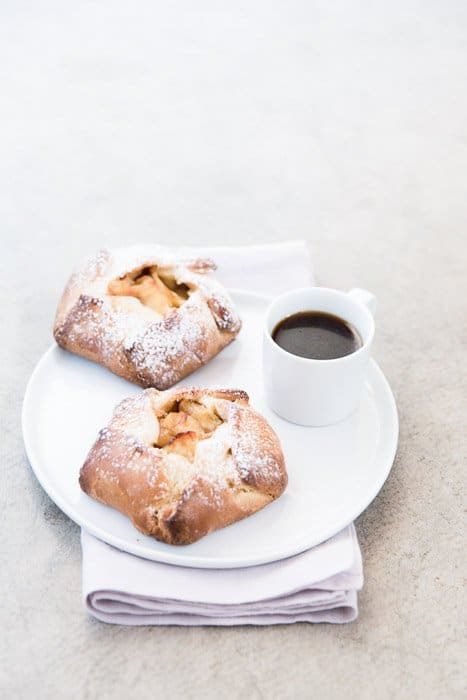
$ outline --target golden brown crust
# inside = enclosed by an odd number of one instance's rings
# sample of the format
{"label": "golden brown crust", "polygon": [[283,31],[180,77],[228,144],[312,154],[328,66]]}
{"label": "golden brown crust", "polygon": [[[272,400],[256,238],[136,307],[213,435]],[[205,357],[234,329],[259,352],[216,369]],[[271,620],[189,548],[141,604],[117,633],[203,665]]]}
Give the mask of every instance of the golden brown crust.
{"label": "golden brown crust", "polygon": [[[255,512],[281,495],[288,483],[284,459],[278,438],[265,419],[248,405],[248,395],[244,391],[196,389],[181,387],[162,392],[151,388],[119,403],[108,426],[101,431],[80,472],[80,486],[88,495],[119,510],[128,516],[140,531],[169,544],[190,544],[212,531],[230,524]],[[169,432],[176,425],[181,431],[173,437],[165,435],[160,439],[162,424]],[[177,420],[177,411],[184,414]],[[209,421],[209,412],[215,420]]]}
{"label": "golden brown crust", "polygon": [[[155,246],[132,248],[112,251],[102,250],[82,268],[73,274],[67,284],[58,307],[54,327],[54,337],[61,347],[103,365],[116,374],[144,387],[168,388],[207,362],[235,338],[240,329],[241,324],[228,294],[209,274],[216,267],[212,261],[199,259],[186,261],[174,258],[168,250]],[[173,280],[175,291],[164,285],[169,279]],[[183,289],[183,294],[177,294],[176,288]]]}

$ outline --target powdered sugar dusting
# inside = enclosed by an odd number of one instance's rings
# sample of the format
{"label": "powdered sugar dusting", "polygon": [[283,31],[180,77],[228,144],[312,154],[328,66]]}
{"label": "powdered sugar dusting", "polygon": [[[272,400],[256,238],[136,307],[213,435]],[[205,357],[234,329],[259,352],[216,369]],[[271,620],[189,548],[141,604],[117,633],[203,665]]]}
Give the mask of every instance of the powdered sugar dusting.
{"label": "powdered sugar dusting", "polygon": [[[153,448],[147,446],[133,436],[121,430],[109,426],[100,431],[98,439],[93,447],[81,473],[81,479],[90,467],[94,484],[95,494],[99,500],[110,501],[105,496],[110,493],[124,493],[131,503],[136,502],[143,504],[154,505],[165,501],[171,497],[171,488],[166,476],[164,462]],[[86,475],[83,482],[86,483]]]}
{"label": "powdered sugar dusting", "polygon": [[159,422],[152,409],[150,392],[144,391],[119,403],[115,410],[110,424],[113,429],[118,429],[123,431],[128,435],[134,438],[137,442],[147,446],[151,446],[155,444],[159,436]]}
{"label": "powdered sugar dusting", "polygon": [[242,485],[232,456],[231,445],[232,440],[230,426],[227,422],[219,426],[211,437],[198,443],[196,450],[196,457],[197,477],[201,477],[211,485],[211,490],[209,496],[210,502],[220,509],[223,504],[223,497],[226,490],[238,488]]}
{"label": "powdered sugar dusting", "polygon": [[142,381],[151,376],[157,376],[157,384],[167,386],[174,384],[182,376],[209,359],[206,349],[208,345],[210,329],[210,320],[198,305],[187,302],[181,309],[172,312],[162,321],[153,323],[146,327],[143,334],[137,338],[129,349],[130,357]]}
{"label": "powdered sugar dusting", "polygon": [[[127,311],[115,311],[108,300],[81,295],[73,310],[72,322],[68,323],[66,327],[66,343],[81,347],[94,356],[101,362],[115,371],[119,368],[122,372],[127,367],[127,361],[122,352],[126,343],[131,344],[145,329],[147,322],[143,316]],[[60,334],[64,332],[64,326],[57,331],[57,338],[60,342]]]}
{"label": "powdered sugar dusting", "polygon": [[[162,534],[161,528],[169,528],[173,516],[179,513],[192,530],[192,536],[201,536],[207,514],[225,510],[229,518],[229,510],[238,497],[239,518],[267,503],[268,499],[280,495],[286,483],[286,475],[278,440],[266,422],[246,405],[243,392],[230,390],[230,396],[238,396],[240,400],[215,397],[209,391],[180,389],[161,393],[152,388],[123,401],[117,406],[109,426],[102,430],[82,470],[82,487],[91,495],[122,510],[130,516],[137,527],[166,541],[177,541],[177,529],[172,535]],[[182,398],[204,406],[223,421],[214,428],[205,427],[206,433],[196,438],[194,452],[178,453],[163,447],[156,447],[153,440],[159,429],[159,420],[178,410],[182,413],[184,409],[178,405]],[[245,493],[254,495],[244,511]],[[206,417],[206,412],[192,406],[196,415]],[[254,491],[263,496],[255,501]],[[185,509],[183,503],[194,507]]]}
{"label": "powdered sugar dusting", "polygon": [[70,280],[70,286],[80,288],[88,285],[94,281],[97,278],[104,276],[108,267],[109,261],[111,255],[109,250],[105,249],[101,249],[96,254],[89,258],[75,270]]}
{"label": "powdered sugar dusting", "polygon": [[[278,438],[267,422],[255,413],[256,420],[248,420],[244,407],[233,403],[229,407],[230,420],[236,425],[236,429],[232,431],[232,449],[240,476],[244,481],[249,482],[252,476],[255,481],[258,477],[263,481],[275,482],[283,480],[283,464],[282,455]],[[253,409],[247,408],[250,416]],[[247,428],[243,428],[246,422]]]}
{"label": "powdered sugar dusting", "polygon": [[[240,320],[226,291],[208,274],[215,266],[211,261],[202,259],[180,260],[168,249],[160,246],[148,245],[99,252],[71,277],[58,314],[54,333],[58,342],[64,347],[103,364],[118,374],[135,382],[135,371],[142,385],[167,388],[206,362],[231,341],[240,328]],[[146,265],[162,267],[173,276],[177,283],[188,287],[189,298],[178,308],[172,309],[164,318],[134,297],[108,295],[108,286],[113,279]]]}

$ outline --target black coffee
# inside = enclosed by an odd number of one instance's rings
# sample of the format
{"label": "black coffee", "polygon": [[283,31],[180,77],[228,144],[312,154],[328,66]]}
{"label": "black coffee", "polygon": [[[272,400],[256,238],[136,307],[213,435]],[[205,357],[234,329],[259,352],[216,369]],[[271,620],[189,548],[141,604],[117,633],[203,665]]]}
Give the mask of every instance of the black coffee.
{"label": "black coffee", "polygon": [[352,326],[342,319],[329,313],[314,311],[306,311],[294,314],[281,320],[275,327],[272,334],[273,340],[286,351],[305,358],[326,360],[342,357],[354,352],[362,346],[362,342],[358,333]]}

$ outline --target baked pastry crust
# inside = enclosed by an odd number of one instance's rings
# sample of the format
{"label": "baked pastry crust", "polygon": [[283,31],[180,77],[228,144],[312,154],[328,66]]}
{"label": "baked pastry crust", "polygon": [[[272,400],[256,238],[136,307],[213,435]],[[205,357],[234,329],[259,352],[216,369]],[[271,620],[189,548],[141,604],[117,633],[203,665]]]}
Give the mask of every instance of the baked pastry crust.
{"label": "baked pastry crust", "polygon": [[80,472],[80,488],[90,496],[117,509],[128,516],[138,530],[168,544],[181,545],[193,543],[205,535],[254,513],[281,495],[288,483],[284,458],[277,435],[263,417],[251,408],[247,393],[237,390],[215,390],[181,387],[161,392],[150,388],[118,404],[109,425],[101,430]]}
{"label": "baked pastry crust", "polygon": [[68,350],[103,365],[119,376],[144,387],[168,388],[207,362],[235,338],[241,327],[241,322],[226,291],[209,273],[217,267],[211,260],[203,259],[182,260],[175,257],[167,249],[156,246],[147,246],[101,251],[70,277],[58,307],[54,327],[54,336],[58,344]]}

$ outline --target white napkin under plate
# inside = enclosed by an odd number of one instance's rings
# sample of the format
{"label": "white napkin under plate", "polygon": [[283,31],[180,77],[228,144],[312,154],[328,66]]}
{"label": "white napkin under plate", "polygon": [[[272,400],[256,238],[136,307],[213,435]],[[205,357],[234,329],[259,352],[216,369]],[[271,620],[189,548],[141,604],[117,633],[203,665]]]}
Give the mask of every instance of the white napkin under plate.
{"label": "white napkin under plate", "polygon": [[[357,593],[363,585],[362,559],[354,526],[349,524],[342,532],[316,547],[293,557],[265,565],[236,569],[198,569],[176,566],[150,561],[122,552],[82,531],[83,575],[83,597],[88,611],[98,619],[110,623],[130,625],[262,625],[299,622],[325,622],[340,623],[353,621],[358,616]],[[218,265],[216,276],[225,286],[274,296],[291,288],[314,284],[310,255],[305,242],[295,241],[279,244],[231,248],[179,249],[182,254],[212,257]]]}

